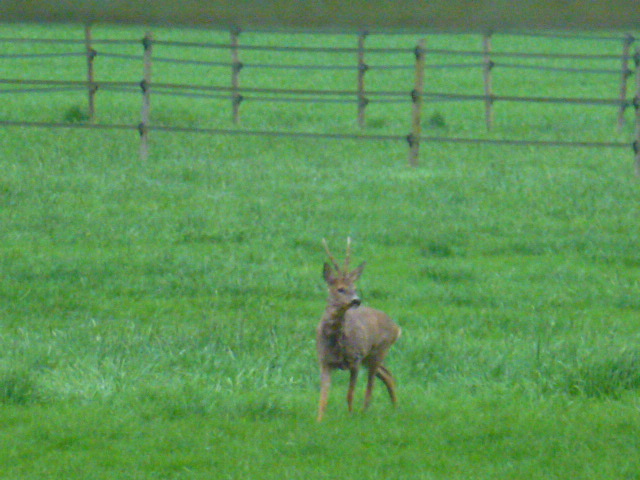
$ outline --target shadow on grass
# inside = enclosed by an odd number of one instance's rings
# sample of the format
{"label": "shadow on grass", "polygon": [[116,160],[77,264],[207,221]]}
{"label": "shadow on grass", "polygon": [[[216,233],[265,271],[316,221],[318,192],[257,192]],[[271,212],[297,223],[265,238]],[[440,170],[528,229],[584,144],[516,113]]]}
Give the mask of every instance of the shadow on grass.
{"label": "shadow on grass", "polygon": [[7,369],[0,369],[0,404],[9,405],[25,405],[34,404],[40,402],[42,397],[35,379],[32,373],[25,369],[15,368],[11,367]]}

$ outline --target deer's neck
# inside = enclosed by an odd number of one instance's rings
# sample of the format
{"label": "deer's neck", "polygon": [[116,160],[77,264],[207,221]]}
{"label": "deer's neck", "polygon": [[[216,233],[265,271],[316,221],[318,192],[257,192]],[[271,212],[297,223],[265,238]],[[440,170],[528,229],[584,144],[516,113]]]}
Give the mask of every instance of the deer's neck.
{"label": "deer's neck", "polygon": [[342,330],[344,324],[345,318],[345,314],[348,309],[343,306],[340,306],[329,303],[326,308],[323,319],[323,323],[326,329],[326,333],[330,333],[332,332],[337,333]]}

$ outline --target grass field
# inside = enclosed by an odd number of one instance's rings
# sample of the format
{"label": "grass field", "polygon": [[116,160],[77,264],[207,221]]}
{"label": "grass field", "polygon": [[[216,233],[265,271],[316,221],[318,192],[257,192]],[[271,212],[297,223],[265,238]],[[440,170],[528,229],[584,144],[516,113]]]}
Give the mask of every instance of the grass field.
{"label": "grass field", "polygon": [[[424,145],[419,168],[408,169],[406,144],[153,133],[150,158],[139,160],[136,133],[3,128],[0,135],[0,479],[290,479],[341,478],[364,479],[640,479],[640,257],[639,190],[630,150]],[[345,374],[336,373],[325,423],[314,422],[319,383],[313,333],[325,305],[323,236],[338,252],[348,235],[354,239],[354,262],[369,262],[359,286],[365,303],[392,314],[404,331],[387,362],[399,381],[399,407],[394,411],[378,384],[370,411],[347,415]],[[615,108],[497,104],[495,131],[485,133],[482,104],[426,104],[424,131],[440,135],[631,142],[633,125],[617,134]],[[247,104],[242,105],[242,128],[357,133],[355,105]],[[616,98],[619,77],[504,71],[495,70],[495,93]],[[83,92],[46,95],[3,94],[0,120],[70,121],[87,106]],[[152,121],[162,124],[231,128],[229,101],[153,98]],[[247,71],[242,71],[244,85],[354,88],[354,73]],[[3,77],[84,79],[84,58],[4,62]],[[495,50],[619,53],[620,44],[496,36]],[[366,133],[408,134],[410,105],[371,104]],[[139,95],[98,92],[98,122],[138,123]],[[427,71],[430,89],[482,94],[481,71]],[[228,82],[229,72],[158,64],[153,72],[157,81]],[[0,26],[0,36],[81,38],[81,27]],[[96,65],[98,80],[141,80],[140,62],[105,59]],[[411,88],[413,71],[370,72],[371,89]],[[226,34],[158,29],[157,39],[228,41]],[[479,48],[478,36],[440,36],[427,39],[432,47]],[[345,36],[296,36],[296,43],[353,47],[356,38]],[[142,38],[141,29],[97,27],[95,38]],[[370,37],[370,46],[414,47],[415,37]],[[303,56],[270,58],[267,53],[247,53],[244,61],[300,63]],[[289,42],[287,35],[242,34],[244,43]],[[25,45],[3,45],[7,53],[29,50]],[[168,48],[165,56],[196,55]],[[383,57],[380,62],[402,64],[406,59]],[[313,61],[338,63],[328,54]]]}

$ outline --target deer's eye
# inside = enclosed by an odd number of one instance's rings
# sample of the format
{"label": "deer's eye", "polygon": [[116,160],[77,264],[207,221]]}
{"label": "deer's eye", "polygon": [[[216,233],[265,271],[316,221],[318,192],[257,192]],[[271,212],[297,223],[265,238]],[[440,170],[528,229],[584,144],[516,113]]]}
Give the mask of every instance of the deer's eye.
{"label": "deer's eye", "polygon": [[337,292],[338,290],[338,294],[339,293],[343,294],[346,293],[346,289],[342,288],[338,288]]}

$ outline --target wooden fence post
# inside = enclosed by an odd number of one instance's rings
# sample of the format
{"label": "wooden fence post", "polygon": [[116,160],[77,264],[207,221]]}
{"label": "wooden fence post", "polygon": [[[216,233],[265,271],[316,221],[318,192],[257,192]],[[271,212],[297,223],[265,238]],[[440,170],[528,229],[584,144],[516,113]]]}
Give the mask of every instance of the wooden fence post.
{"label": "wooden fence post", "polygon": [[618,115],[618,131],[621,132],[625,123],[625,116],[624,116],[626,108],[627,92],[627,81],[632,72],[629,68],[630,47],[634,41],[634,37],[629,34],[625,36],[623,43],[622,60],[621,71],[620,96],[620,103]]}
{"label": "wooden fence post", "polygon": [[88,119],[91,124],[95,118],[95,94],[98,88],[94,81],[94,60],[97,55],[97,51],[92,46],[92,34],[91,27],[88,23],[84,28],[85,36],[85,44],[87,59],[87,78],[88,100]]}
{"label": "wooden fence post", "polygon": [[416,60],[415,73],[415,83],[413,91],[411,92],[412,106],[412,128],[411,132],[407,138],[410,147],[409,160],[410,166],[417,166],[420,146],[421,124],[422,107],[424,90],[425,54],[426,46],[425,39],[419,41],[415,51]]}
{"label": "wooden fence post", "polygon": [[365,40],[369,32],[364,31],[359,34],[358,39],[358,79],[357,84],[358,92],[358,96],[357,100],[358,104],[358,124],[360,128],[365,128],[365,110],[369,102],[369,101],[365,95],[365,87],[364,83],[365,75],[369,68],[364,60],[365,52]]}
{"label": "wooden fence post", "polygon": [[231,45],[232,67],[232,76],[231,80],[232,92],[232,99],[233,123],[237,125],[240,120],[240,110],[239,112],[240,105],[243,99],[239,92],[239,74],[243,67],[243,65],[239,59],[239,50],[238,52],[240,30],[236,28],[231,30]]}
{"label": "wooden fence post", "polygon": [[144,56],[143,79],[140,84],[143,96],[141,112],[141,122],[139,125],[139,130],[141,142],[140,145],[140,156],[144,161],[148,156],[148,129],[150,117],[150,101],[151,87],[152,65],[153,35],[148,31],[142,41],[144,49]]}
{"label": "wooden fence post", "polygon": [[634,56],[635,70],[635,78],[636,82],[635,95],[633,101],[635,112],[635,140],[633,146],[634,150],[635,170],[636,176],[640,176],[640,48],[636,48]]}
{"label": "wooden fence post", "polygon": [[491,52],[491,33],[483,35],[483,72],[485,101],[485,117],[486,127],[489,132],[492,128],[493,124],[493,103],[492,80],[491,72],[494,66],[495,65],[490,56]]}

